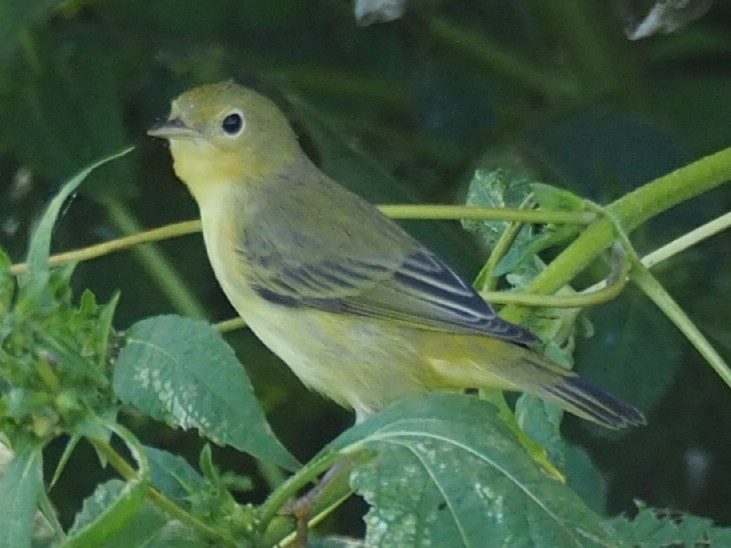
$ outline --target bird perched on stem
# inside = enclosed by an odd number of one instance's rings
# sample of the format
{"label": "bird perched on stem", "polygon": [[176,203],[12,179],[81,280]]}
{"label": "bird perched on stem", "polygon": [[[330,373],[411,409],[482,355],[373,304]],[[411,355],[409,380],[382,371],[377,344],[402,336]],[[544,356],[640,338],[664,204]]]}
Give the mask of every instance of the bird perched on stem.
{"label": "bird perched on stem", "polygon": [[305,156],[285,116],[269,99],[231,82],[196,87],[173,101],[169,118],[153,127],[148,134],[169,140],[176,174],[186,184],[199,206],[207,252],[216,276],[227,297],[252,330],[309,387],[354,410],[358,421],[400,399],[436,389],[494,388],[527,392],[553,403],[578,416],[613,429],[645,422],[641,413],[528,348],[540,341],[526,329],[501,319],[489,305],[441,259],[372,206],[325,175]]}

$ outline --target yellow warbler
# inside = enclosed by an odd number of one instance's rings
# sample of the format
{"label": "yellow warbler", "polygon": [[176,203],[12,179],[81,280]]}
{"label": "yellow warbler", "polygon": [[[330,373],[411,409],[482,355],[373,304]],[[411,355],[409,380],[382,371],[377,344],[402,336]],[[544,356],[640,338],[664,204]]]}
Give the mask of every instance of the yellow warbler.
{"label": "yellow warbler", "polygon": [[148,134],[169,140],[176,174],[187,185],[199,207],[207,252],[216,276],[227,297],[256,335],[295,372],[305,385],[354,410],[358,421],[402,398],[435,389],[451,390],[486,387],[529,392],[584,418],[611,428],[644,423],[643,414],[527,348],[540,341],[529,331],[501,319],[485,301],[442,260],[371,205],[333,181],[305,156],[285,116],[270,100],[230,81],[196,88],[173,100],[169,118],[153,127]]}

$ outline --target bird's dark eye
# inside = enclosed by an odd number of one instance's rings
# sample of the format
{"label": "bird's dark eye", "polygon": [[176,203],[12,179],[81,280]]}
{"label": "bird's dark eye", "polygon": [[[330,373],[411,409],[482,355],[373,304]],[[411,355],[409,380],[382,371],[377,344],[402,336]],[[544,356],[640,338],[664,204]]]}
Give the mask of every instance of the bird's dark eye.
{"label": "bird's dark eye", "polygon": [[240,132],[243,125],[243,119],[240,113],[235,112],[227,115],[222,121],[221,126],[224,132],[229,135],[235,135]]}

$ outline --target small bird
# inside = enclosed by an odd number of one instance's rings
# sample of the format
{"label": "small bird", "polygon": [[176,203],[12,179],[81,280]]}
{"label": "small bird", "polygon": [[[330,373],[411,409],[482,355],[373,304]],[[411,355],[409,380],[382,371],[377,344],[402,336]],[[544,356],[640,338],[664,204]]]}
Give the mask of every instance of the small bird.
{"label": "small bird", "polygon": [[332,180],[307,158],[284,114],[266,97],[230,81],[193,88],[173,101],[168,119],[151,128],[148,135],[169,140],[176,174],[186,184],[199,207],[207,253],[220,286],[236,310],[267,347],[281,358],[308,387],[355,411],[357,423],[398,400],[430,391],[486,388],[525,391],[579,416],[613,429],[645,422],[641,413],[528,348],[541,341],[526,329],[501,319],[487,302],[443,261],[370,204]]}

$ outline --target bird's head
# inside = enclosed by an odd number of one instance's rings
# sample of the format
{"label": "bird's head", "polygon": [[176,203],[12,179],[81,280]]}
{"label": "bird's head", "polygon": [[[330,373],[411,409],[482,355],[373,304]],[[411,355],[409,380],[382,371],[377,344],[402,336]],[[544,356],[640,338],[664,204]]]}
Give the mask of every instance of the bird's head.
{"label": "bird's head", "polygon": [[152,127],[147,134],[169,140],[176,174],[184,181],[201,205],[212,192],[217,185],[244,185],[266,180],[289,165],[301,153],[296,137],[284,115],[273,102],[253,91],[229,81],[197,87],[184,93],[173,101],[168,118]]}

